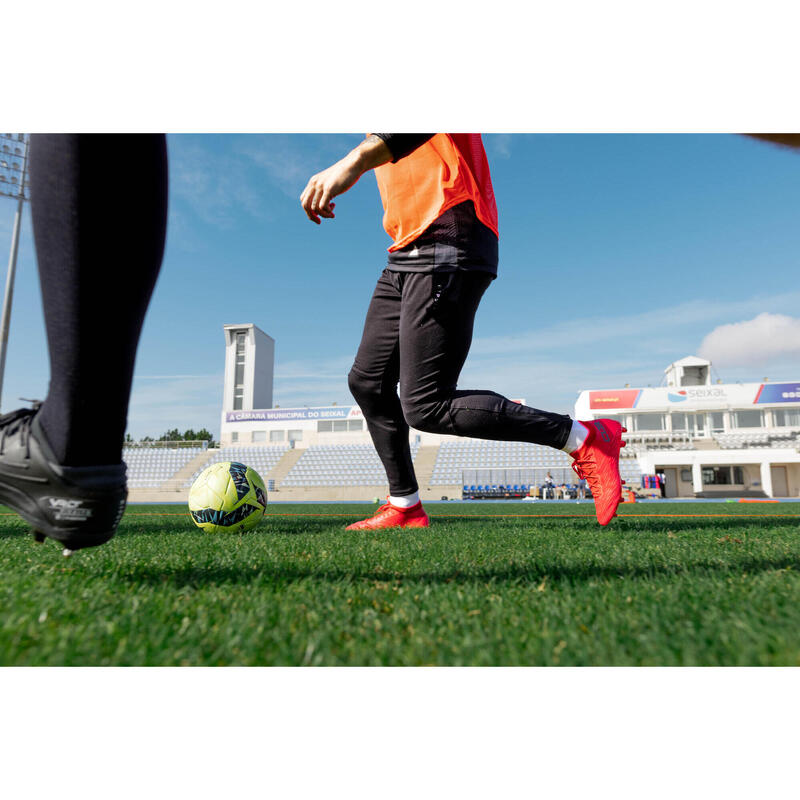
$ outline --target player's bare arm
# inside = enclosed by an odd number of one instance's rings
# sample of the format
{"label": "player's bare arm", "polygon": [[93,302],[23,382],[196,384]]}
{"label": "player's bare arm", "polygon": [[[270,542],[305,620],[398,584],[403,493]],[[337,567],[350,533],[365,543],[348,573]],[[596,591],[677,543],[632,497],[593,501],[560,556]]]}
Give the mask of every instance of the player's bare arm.
{"label": "player's bare arm", "polygon": [[309,219],[317,224],[321,222],[320,217],[334,218],[334,204],[331,200],[351,188],[364,173],[393,159],[393,154],[384,141],[376,135],[370,133],[366,139],[343,158],[323,171],[311,177],[300,198],[301,204]]}

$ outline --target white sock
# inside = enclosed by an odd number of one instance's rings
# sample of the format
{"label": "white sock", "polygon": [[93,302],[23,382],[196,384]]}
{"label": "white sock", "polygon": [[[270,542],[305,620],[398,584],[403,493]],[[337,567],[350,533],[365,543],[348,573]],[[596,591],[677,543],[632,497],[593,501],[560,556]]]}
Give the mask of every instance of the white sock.
{"label": "white sock", "polygon": [[389,496],[389,503],[395,507],[405,509],[417,505],[420,501],[420,499],[418,491],[413,494],[401,497]]}
{"label": "white sock", "polygon": [[562,450],[570,454],[579,449],[584,443],[589,433],[589,429],[582,423],[573,419],[571,430],[567,440]]}

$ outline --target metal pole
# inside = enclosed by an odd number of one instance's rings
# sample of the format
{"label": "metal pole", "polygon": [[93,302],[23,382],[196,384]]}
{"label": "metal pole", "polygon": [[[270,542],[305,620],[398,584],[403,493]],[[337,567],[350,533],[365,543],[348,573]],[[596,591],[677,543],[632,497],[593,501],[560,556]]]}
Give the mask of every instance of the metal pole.
{"label": "metal pole", "polygon": [[23,166],[19,187],[18,202],[14,223],[4,299],[0,324],[0,408],[2,408],[2,392],[8,343],[13,294],[23,206],[25,199],[25,193],[29,144],[29,140],[25,139],[24,147]]}
{"label": "metal pole", "polygon": [[0,408],[2,408],[2,392],[9,333],[17,257],[24,197],[24,188],[19,197],[14,223],[4,299],[0,324]]}

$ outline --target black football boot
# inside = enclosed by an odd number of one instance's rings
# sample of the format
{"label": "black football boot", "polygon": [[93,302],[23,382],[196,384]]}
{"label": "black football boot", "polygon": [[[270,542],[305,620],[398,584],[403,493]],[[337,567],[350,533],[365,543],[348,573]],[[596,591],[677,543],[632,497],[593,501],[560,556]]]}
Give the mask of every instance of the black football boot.
{"label": "black football boot", "polygon": [[79,467],[62,466],[57,462],[36,417],[36,409],[20,409],[0,417],[0,502],[14,510],[32,526],[35,540],[42,542],[47,536],[61,543],[67,556],[72,551],[105,543],[112,538],[125,509],[127,496],[125,464]]}

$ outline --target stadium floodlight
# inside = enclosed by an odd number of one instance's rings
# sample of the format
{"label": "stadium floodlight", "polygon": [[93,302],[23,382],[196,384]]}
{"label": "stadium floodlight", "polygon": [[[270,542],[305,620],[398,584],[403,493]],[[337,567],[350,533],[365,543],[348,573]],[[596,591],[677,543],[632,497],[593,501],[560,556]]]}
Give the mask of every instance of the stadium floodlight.
{"label": "stadium floodlight", "polygon": [[24,134],[0,134],[0,151],[2,155],[0,162],[0,195],[18,200],[14,223],[5,292],[0,323],[0,408],[2,404],[2,391],[8,341],[19,240],[23,207],[24,202],[29,199],[28,166],[28,157],[29,137]]}

